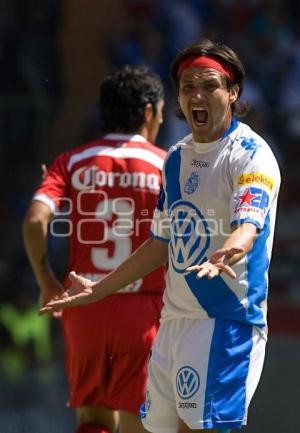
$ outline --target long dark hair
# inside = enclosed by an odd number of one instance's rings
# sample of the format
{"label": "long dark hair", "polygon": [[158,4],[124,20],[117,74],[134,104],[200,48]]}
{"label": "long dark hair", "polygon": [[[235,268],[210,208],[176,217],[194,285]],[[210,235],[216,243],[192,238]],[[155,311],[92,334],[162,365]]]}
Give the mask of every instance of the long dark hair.
{"label": "long dark hair", "polygon": [[[171,78],[178,92],[179,86],[178,68],[182,61],[189,57],[196,55],[206,55],[221,59],[229,64],[234,72],[234,82],[227,77],[225,77],[228,91],[236,83],[239,87],[238,98],[232,105],[232,113],[238,117],[246,116],[250,108],[249,104],[247,102],[243,102],[239,99],[243,90],[243,84],[245,76],[245,69],[243,64],[238,55],[230,48],[226,45],[215,42],[208,39],[204,39],[198,43],[194,43],[189,45],[177,54],[171,66]],[[177,114],[179,117],[184,118],[180,108]]]}

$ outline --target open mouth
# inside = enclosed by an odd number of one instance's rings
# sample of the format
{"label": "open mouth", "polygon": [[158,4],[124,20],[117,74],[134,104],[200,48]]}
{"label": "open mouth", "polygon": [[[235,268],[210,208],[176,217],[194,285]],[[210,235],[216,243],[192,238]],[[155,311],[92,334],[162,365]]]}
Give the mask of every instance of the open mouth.
{"label": "open mouth", "polygon": [[193,108],[192,110],[192,114],[194,122],[199,125],[202,125],[207,123],[208,117],[208,111],[200,108]]}

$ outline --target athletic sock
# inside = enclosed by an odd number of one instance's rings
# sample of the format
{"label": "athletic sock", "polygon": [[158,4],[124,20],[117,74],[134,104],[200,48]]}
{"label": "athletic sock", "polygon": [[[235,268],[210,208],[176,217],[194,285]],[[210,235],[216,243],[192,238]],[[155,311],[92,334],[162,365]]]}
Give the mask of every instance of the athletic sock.
{"label": "athletic sock", "polygon": [[96,424],[86,423],[88,424],[82,424],[77,428],[76,433],[110,433],[110,431]]}

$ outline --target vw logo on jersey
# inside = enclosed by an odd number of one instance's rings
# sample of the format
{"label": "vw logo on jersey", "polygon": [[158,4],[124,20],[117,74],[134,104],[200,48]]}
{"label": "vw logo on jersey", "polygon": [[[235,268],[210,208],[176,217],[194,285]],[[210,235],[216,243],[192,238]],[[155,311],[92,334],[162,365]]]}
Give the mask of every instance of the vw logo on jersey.
{"label": "vw logo on jersey", "polygon": [[200,378],[198,372],[190,366],[184,366],[179,369],[177,373],[176,380],[176,384],[177,392],[180,398],[184,399],[188,399],[192,397],[199,390],[200,384]]}
{"label": "vw logo on jersey", "polygon": [[199,174],[195,171],[193,171],[188,178],[184,187],[184,192],[188,193],[186,194],[191,194],[195,192],[198,187],[199,183]]}
{"label": "vw logo on jersey", "polygon": [[198,208],[191,203],[183,200],[178,200],[172,204],[170,209],[172,230],[171,231],[170,254],[172,264],[175,271],[179,273],[185,273],[187,267],[200,263],[204,257],[210,243],[210,234],[208,224]]}

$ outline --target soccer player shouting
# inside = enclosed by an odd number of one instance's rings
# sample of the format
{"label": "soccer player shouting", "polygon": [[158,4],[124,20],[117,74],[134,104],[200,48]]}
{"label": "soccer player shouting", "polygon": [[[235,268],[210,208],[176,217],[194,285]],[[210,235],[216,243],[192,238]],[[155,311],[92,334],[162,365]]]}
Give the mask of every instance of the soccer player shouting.
{"label": "soccer player shouting", "polygon": [[[53,273],[47,259],[47,241],[48,223],[59,208],[68,205],[62,212],[69,218],[70,246],[69,269],[75,269],[82,276],[98,280],[114,269],[148,238],[151,222],[161,183],[161,172],[165,151],[153,145],[163,118],[163,88],[160,78],[148,69],[124,67],[107,76],[101,84],[99,103],[104,136],[58,156],[48,170],[44,172],[44,179],[35,194],[24,223],[24,236],[27,252],[40,288],[40,307],[60,296],[64,289]],[[164,267],[159,267],[155,272],[122,287],[120,292],[102,302],[82,308],[74,308],[63,313],[62,322],[66,345],[66,368],[70,389],[69,406],[77,409],[78,421],[78,433],[115,433],[119,427],[120,433],[140,433],[144,431],[139,416],[139,408],[145,397],[147,365],[151,345],[158,329],[162,300],[162,292],[165,286]],[[65,286],[70,286],[70,280],[66,279]]]}
{"label": "soccer player shouting", "polygon": [[237,119],[248,109],[240,100],[245,72],[241,60],[231,48],[208,40],[203,40],[180,51],[172,64],[171,74],[178,91],[180,111],[190,126],[192,133],[170,148],[163,169],[163,185],[152,225],[152,237],[112,273],[100,282],[95,283],[71,273],[72,286],[61,299],[48,304],[41,312],[58,311],[65,307],[89,303],[103,298],[144,275],[168,259],[169,263],[161,325],[153,347],[148,369],[149,373],[145,403],[141,411],[144,427],[152,433],[223,432],[241,428],[246,423],[248,407],[258,384],[263,366],[267,333],[266,308],[268,288],[268,272],[272,247],[277,200],[280,183],[280,174],[276,160],[267,143],[248,126]]}

